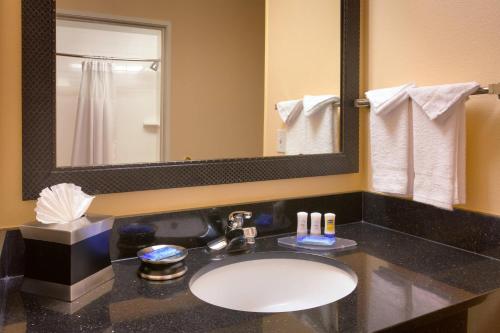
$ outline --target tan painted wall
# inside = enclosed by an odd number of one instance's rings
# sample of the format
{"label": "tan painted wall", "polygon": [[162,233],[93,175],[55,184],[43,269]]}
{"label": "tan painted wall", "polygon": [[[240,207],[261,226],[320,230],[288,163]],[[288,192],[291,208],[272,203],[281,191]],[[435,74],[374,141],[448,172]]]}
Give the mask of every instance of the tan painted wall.
{"label": "tan painted wall", "polygon": [[[366,50],[363,56],[367,67],[364,85],[369,89],[387,87],[413,81],[420,85],[427,85],[469,81],[474,80],[484,85],[500,81],[500,45],[499,41],[500,21],[497,16],[500,11],[500,2],[496,0],[439,0],[364,0],[366,6],[364,18],[367,30]],[[500,215],[500,102],[496,96],[473,96],[467,104],[467,204],[462,207],[466,209]],[[371,189],[369,159],[366,163],[366,189]],[[365,118],[367,111],[362,111]]]}
{"label": "tan painted wall", "polygon": [[275,104],[280,101],[301,98],[305,95],[340,94],[340,43],[341,39],[340,6],[340,0],[267,0],[266,6],[266,97],[264,127],[264,156],[277,155],[277,130],[284,126],[275,109]]}
{"label": "tan painted wall", "polygon": [[[360,190],[362,183],[361,174],[344,175],[249,183],[200,187],[99,195],[91,207],[91,212],[113,214],[118,216],[163,211],[169,211],[217,205],[316,195]],[[22,113],[21,102],[21,0],[1,0],[0,5],[0,197],[0,227],[16,226],[34,219],[34,201],[22,202],[21,197],[21,117]]]}
{"label": "tan painted wall", "polygon": [[96,13],[108,15],[142,18],[153,20],[168,21],[172,24],[171,35],[171,97],[170,160],[182,160],[187,156],[196,159],[229,158],[262,156],[264,83],[265,0],[143,0],[139,1],[135,0],[57,0],[57,9]]}

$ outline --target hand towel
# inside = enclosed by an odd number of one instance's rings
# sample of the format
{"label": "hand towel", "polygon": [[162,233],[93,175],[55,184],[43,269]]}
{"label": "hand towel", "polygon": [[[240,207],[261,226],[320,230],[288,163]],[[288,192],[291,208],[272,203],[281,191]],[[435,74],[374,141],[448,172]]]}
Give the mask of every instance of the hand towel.
{"label": "hand towel", "polygon": [[291,100],[278,102],[276,106],[278,112],[280,117],[284,123],[288,123],[293,120],[294,117],[301,111],[303,107],[302,100],[300,99],[298,100]]}
{"label": "hand towel", "polygon": [[449,210],[453,209],[452,205],[465,203],[465,103],[469,95],[478,89],[479,84],[475,82],[425,87],[409,89],[409,94],[412,99],[413,113],[414,167],[415,172],[414,187],[414,200]]}
{"label": "hand towel", "polygon": [[339,123],[338,116],[338,107],[333,104],[340,101],[339,97],[332,95],[322,95],[318,96],[306,95],[303,99],[303,113],[305,117],[305,137],[303,140],[303,144],[302,154],[324,154],[336,152],[339,145],[338,130]]}
{"label": "hand towel", "polygon": [[292,100],[277,102],[276,108],[280,117],[285,124],[286,135],[285,150],[286,155],[295,155],[302,154],[303,142],[305,135],[305,122],[303,112],[303,104],[302,99],[298,99]]}
{"label": "hand towel", "polygon": [[410,104],[408,89],[414,87],[413,82],[400,86],[369,91],[364,93],[370,102],[371,109],[370,116],[370,133],[372,176],[372,186],[375,191],[401,195],[411,195],[413,180],[412,146]]}
{"label": "hand towel", "polygon": [[304,114],[307,116],[310,116],[318,112],[324,111],[326,107],[331,105],[340,101],[339,97],[332,95],[320,95],[316,96],[310,95],[305,95],[303,99]]}

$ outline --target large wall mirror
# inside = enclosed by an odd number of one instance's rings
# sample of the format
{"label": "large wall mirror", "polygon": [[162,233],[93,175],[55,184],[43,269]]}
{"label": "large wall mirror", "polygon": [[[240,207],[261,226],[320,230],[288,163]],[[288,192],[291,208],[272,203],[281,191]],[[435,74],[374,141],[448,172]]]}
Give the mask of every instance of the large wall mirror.
{"label": "large wall mirror", "polygon": [[353,104],[358,92],[359,1],[339,0],[58,0],[23,0],[23,198],[33,199],[43,187],[64,181],[79,183],[89,193],[104,193],[323,175],[358,171],[358,116]]}

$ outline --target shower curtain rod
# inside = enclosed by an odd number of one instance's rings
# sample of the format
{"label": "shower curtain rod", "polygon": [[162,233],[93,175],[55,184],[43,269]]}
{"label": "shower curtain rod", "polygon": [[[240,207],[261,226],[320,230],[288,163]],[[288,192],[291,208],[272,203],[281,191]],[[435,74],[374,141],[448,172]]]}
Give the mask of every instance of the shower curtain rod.
{"label": "shower curtain rod", "polygon": [[162,60],[160,59],[153,59],[133,58],[124,58],[112,57],[100,56],[88,55],[84,55],[65,53],[56,53],[57,56],[71,57],[76,58],[97,59],[104,60],[108,60],[127,61],[148,62],[159,62]]}

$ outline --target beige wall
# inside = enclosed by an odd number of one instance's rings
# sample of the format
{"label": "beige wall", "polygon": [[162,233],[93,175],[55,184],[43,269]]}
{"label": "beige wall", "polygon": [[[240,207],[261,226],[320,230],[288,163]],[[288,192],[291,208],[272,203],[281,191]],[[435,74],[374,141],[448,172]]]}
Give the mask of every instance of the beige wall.
{"label": "beige wall", "polygon": [[340,0],[267,0],[266,5],[266,93],[264,124],[264,156],[277,155],[277,130],[284,126],[275,109],[275,104],[280,101],[301,98],[305,95],[340,94],[340,49],[341,41]]}
{"label": "beige wall", "polygon": [[[476,80],[483,85],[500,81],[500,45],[499,41],[500,21],[498,15],[500,11],[500,0],[464,0],[460,1],[452,0],[363,0],[366,6],[363,18],[366,26],[366,48],[363,56],[366,67],[364,86],[368,89],[387,87],[413,81],[420,85],[428,85]],[[500,215],[500,102],[496,96],[473,96],[467,104],[467,203],[462,207],[466,209]],[[370,190],[370,173],[368,160],[365,187]],[[367,110],[361,112],[366,119]]]}
{"label": "beige wall", "polygon": [[264,79],[265,0],[138,0],[57,0],[57,9],[96,13],[108,15],[142,18],[153,20],[168,21],[172,24],[171,35],[171,95],[170,160],[182,160],[187,156],[198,159],[249,157],[262,156]]}
{"label": "beige wall", "polygon": [[[363,184],[360,174],[344,175],[249,183],[200,187],[99,195],[91,207],[91,211],[117,215],[117,216],[162,211],[168,211],[217,205],[268,200],[282,198],[308,196],[359,190]],[[22,113],[21,102],[21,0],[1,0],[0,5],[0,170],[0,227],[16,226],[34,219],[34,201],[22,202],[21,197],[22,176],[21,171],[21,118]]]}

